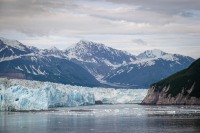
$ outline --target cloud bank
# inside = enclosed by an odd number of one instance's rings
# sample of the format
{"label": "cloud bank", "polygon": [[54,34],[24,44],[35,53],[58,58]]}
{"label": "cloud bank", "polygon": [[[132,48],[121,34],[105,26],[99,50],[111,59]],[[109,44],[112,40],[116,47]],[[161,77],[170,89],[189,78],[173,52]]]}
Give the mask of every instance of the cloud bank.
{"label": "cloud bank", "polygon": [[93,41],[102,42],[117,48],[134,51],[135,47],[140,45],[140,50],[135,50],[137,52],[151,48],[158,47],[164,50],[176,49],[176,52],[181,53],[181,48],[185,47],[190,48],[184,54],[193,56],[194,57],[200,57],[200,54],[196,53],[193,47],[200,48],[200,1],[196,0],[152,0],[150,1],[126,0],[61,0],[57,1],[49,0],[0,0],[0,32],[1,36],[20,40],[28,44],[38,45],[40,41],[44,44],[39,46],[44,47],[48,47],[50,45],[56,45],[61,48],[65,48],[72,43],[74,43],[80,39],[87,39]]}

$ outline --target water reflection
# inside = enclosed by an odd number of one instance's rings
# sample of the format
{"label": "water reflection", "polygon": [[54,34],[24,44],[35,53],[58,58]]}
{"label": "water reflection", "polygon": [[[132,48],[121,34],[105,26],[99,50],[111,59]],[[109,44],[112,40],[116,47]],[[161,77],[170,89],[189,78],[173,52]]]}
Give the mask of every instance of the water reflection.
{"label": "water reflection", "polygon": [[[109,133],[107,132],[116,133],[128,133],[139,132],[146,133],[153,132],[151,133],[158,132],[166,133],[175,132],[200,132],[200,119],[198,113],[200,107],[179,107],[167,106],[163,107],[153,106],[129,105],[114,105],[116,106],[109,105],[101,106],[81,107],[61,109],[60,111],[56,112],[46,112],[30,113],[8,112],[0,112],[0,133],[12,133],[16,132],[23,133]],[[70,112],[71,109],[87,109],[94,110],[91,112]],[[175,114],[171,113],[172,114],[162,113],[170,111],[175,111]],[[104,113],[104,115],[94,115],[97,113]],[[106,110],[110,110],[106,116],[105,114]],[[117,108],[119,111],[114,112]],[[153,111],[156,115],[152,115]],[[181,115],[177,115],[178,111]],[[187,117],[183,117],[185,113]],[[196,114],[190,112],[197,112]]]}

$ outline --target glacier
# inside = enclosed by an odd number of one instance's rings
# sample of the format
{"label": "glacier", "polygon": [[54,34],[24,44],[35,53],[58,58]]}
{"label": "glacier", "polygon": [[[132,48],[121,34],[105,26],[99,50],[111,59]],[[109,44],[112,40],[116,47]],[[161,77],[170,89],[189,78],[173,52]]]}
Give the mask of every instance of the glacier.
{"label": "glacier", "polygon": [[14,79],[0,78],[0,110],[7,111],[30,110],[48,110],[49,108],[60,107],[69,107],[89,105],[94,105],[96,101],[100,101],[104,104],[111,104],[132,103],[140,103],[147,94],[147,89],[125,89],[103,88],[94,88],[78,86],[65,85],[56,83],[26,80]]}

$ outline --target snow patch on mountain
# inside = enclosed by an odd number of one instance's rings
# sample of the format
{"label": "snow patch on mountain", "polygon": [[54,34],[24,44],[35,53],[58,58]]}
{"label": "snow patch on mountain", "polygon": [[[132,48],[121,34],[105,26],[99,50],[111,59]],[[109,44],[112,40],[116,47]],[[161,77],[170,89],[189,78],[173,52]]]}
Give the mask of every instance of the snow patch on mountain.
{"label": "snow patch on mountain", "polygon": [[15,56],[11,55],[13,56],[5,57],[0,58],[0,62],[7,61],[19,58],[23,55]]}
{"label": "snow patch on mountain", "polygon": [[142,60],[135,61],[131,63],[128,64],[136,64],[139,66],[137,67],[142,67],[143,65],[143,67],[155,65],[155,61],[154,60],[144,59]]}
{"label": "snow patch on mountain", "polygon": [[18,66],[14,68],[22,71],[25,71],[19,66]]}

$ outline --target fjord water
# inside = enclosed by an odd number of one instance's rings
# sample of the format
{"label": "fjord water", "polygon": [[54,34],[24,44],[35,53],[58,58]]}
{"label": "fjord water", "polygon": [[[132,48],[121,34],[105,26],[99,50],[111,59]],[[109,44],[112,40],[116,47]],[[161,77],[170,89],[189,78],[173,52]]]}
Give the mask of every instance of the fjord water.
{"label": "fjord water", "polygon": [[147,106],[135,104],[119,104],[117,105],[105,105],[87,106],[64,108],[57,108],[59,111],[36,112],[0,112],[0,133],[13,133],[17,132],[22,133],[131,133],[135,132],[148,133],[160,132],[164,133],[177,132],[200,132],[200,106]]}

